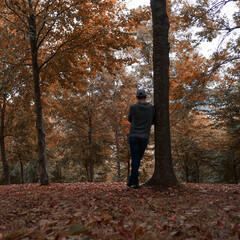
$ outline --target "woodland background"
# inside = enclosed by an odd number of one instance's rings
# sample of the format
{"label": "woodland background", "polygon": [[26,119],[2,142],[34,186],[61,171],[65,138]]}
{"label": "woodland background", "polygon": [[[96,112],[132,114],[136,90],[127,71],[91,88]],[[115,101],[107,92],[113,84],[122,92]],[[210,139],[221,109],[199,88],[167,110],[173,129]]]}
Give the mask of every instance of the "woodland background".
{"label": "woodland background", "polygon": [[[127,118],[129,106],[135,102],[134,92],[141,86],[147,89],[150,101],[152,101],[152,36],[150,8],[144,7],[128,10],[122,1],[111,0],[107,1],[95,0],[70,1],[49,1],[31,1],[36,11],[36,26],[38,41],[38,55],[40,70],[40,83],[47,148],[48,166],[51,182],[112,181],[126,181],[130,166],[130,157],[127,139],[129,125]],[[172,151],[174,169],[179,181],[203,183],[239,183],[240,173],[240,87],[239,83],[240,69],[240,40],[239,36],[240,20],[240,1],[190,1],[168,1],[168,12],[171,26],[169,38],[171,47],[170,58],[170,100]],[[39,183],[39,169],[37,147],[37,133],[35,125],[35,110],[29,40],[31,32],[27,24],[27,7],[24,1],[0,1],[0,99],[1,121],[0,135],[2,160],[8,162],[11,183]],[[140,178],[143,183],[151,176],[154,166],[154,143],[151,137],[140,171]],[[216,44],[212,54],[206,57],[199,50],[200,43],[209,41]],[[0,184],[4,184],[4,172],[1,164],[0,169]],[[230,5],[235,11],[226,11]]]}

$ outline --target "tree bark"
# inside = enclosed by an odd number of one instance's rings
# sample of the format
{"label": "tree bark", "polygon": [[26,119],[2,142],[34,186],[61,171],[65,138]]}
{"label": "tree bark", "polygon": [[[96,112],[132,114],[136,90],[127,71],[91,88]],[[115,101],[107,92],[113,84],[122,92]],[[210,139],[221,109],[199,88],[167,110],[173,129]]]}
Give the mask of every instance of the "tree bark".
{"label": "tree bark", "polygon": [[89,178],[90,176],[89,180],[90,182],[94,182],[94,161],[93,157],[92,140],[92,113],[91,111],[88,121],[89,119],[89,127],[88,136],[89,152]]}
{"label": "tree bark", "polygon": [[188,165],[189,167],[188,160],[188,152],[185,152],[185,170],[186,178],[186,182],[189,183],[189,168]]}
{"label": "tree bark", "polygon": [[[41,185],[48,185],[50,184],[48,172],[47,167],[46,144],[46,140],[44,128],[43,123],[42,102],[41,101],[40,78],[40,69],[38,63],[38,50],[37,46],[36,23],[36,17],[34,12],[31,12],[29,18],[28,17],[29,29],[29,35],[31,51],[32,65],[33,76],[34,88],[35,106],[36,112],[36,124],[38,139],[39,162],[40,174],[40,181]],[[32,9],[31,2],[31,0],[29,0],[29,5],[30,9]]]}
{"label": "tree bark", "polygon": [[6,103],[6,99],[4,95],[3,98],[3,103],[1,109],[1,121],[0,138],[1,155],[3,166],[5,179],[5,183],[6,185],[10,185],[10,172],[9,167],[6,156],[5,143],[5,115]]}
{"label": "tree bark", "polygon": [[87,181],[90,182],[89,167],[89,163],[87,159],[85,161],[85,167],[86,173]]}
{"label": "tree bark", "polygon": [[200,161],[196,160],[196,183],[200,183],[200,177],[199,174],[200,176],[199,171],[199,162]]}
{"label": "tree bark", "polygon": [[[238,165],[239,160],[237,158],[235,159],[234,160],[233,168],[234,174],[234,183],[237,184],[238,184],[238,167],[239,163]],[[235,157],[237,155],[235,150],[234,153]]]}
{"label": "tree bark", "polygon": [[23,163],[21,160],[20,162],[21,176],[21,183],[24,184],[25,183],[24,178],[24,168]]}
{"label": "tree bark", "polygon": [[116,126],[115,137],[116,152],[117,166],[118,178],[118,182],[122,181],[121,180],[121,171],[120,156],[120,150],[119,141],[119,137],[118,126]]}
{"label": "tree bark", "polygon": [[127,180],[126,180],[127,182],[130,176],[130,170],[131,164],[130,166],[131,160],[129,157],[127,164]]}
{"label": "tree bark", "polygon": [[117,110],[116,101],[116,97],[114,93],[114,100],[113,98],[114,104],[113,102],[114,106],[114,110],[115,124],[115,128],[114,130],[115,138],[116,154],[117,166],[118,182],[122,181],[121,180],[121,171],[120,154],[119,137],[119,124]]}
{"label": "tree bark", "polygon": [[154,103],[156,110],[155,137],[155,167],[154,172],[152,178],[145,185],[152,185],[162,187],[172,186],[177,184],[177,180],[173,169],[171,153],[170,123],[169,116],[169,52],[170,48],[168,40],[169,21],[166,9],[166,0],[151,0],[151,4],[153,27],[153,60],[154,82]]}

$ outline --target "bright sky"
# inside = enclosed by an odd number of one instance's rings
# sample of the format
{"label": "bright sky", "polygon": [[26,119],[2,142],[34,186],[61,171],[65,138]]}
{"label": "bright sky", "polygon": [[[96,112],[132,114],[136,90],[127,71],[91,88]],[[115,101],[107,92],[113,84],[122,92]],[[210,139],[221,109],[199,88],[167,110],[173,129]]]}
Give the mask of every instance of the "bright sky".
{"label": "bright sky", "polygon": [[133,8],[139,6],[139,5],[143,5],[150,6],[150,0],[126,0],[127,5],[129,8]]}
{"label": "bright sky", "polygon": [[[208,42],[202,43],[200,48],[202,53],[206,56],[208,56],[212,51],[216,50],[215,48],[217,47],[219,39],[217,41],[217,39],[210,43]],[[125,0],[126,3],[129,8],[135,8],[139,6],[140,5],[150,6],[150,0]],[[229,17],[233,13],[235,9],[234,10],[235,3],[230,3],[223,9],[222,14],[227,14]]]}

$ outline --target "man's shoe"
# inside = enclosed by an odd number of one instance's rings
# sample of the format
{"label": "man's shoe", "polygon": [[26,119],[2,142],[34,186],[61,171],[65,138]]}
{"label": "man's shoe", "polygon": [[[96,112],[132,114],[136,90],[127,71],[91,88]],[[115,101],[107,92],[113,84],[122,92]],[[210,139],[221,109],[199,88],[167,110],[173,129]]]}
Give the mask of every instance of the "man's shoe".
{"label": "man's shoe", "polygon": [[129,187],[136,189],[140,188],[139,187],[139,185],[134,185],[136,184],[132,185]]}

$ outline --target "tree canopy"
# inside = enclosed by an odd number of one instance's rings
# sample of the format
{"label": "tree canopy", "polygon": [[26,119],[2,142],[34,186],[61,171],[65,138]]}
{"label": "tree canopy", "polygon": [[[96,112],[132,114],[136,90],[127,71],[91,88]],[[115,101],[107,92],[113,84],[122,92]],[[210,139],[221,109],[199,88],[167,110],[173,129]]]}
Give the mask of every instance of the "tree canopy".
{"label": "tree canopy", "polygon": [[[169,74],[169,87],[167,82],[153,99],[153,92],[159,88],[154,86],[153,75],[154,28],[152,28],[152,15],[150,7],[140,7],[136,9],[128,9],[122,1],[85,0],[57,1],[0,1],[0,97],[1,125],[0,132],[1,150],[0,183],[40,182],[43,186],[53,182],[100,181],[125,181],[129,173],[130,159],[127,138],[129,124],[126,117],[130,106],[135,100],[134,93],[138,87],[146,88],[150,101],[160,101],[162,96],[169,105],[169,113],[164,113],[170,122],[169,128],[162,128],[156,141],[164,147],[171,145],[168,152],[172,159],[173,169],[179,182],[205,182],[238,183],[240,175],[239,150],[239,110],[240,106],[239,91],[239,1],[194,1],[167,1],[165,7],[170,26],[165,26],[167,41],[156,51],[166,57],[156,61],[165,63],[168,69],[164,74]],[[154,151],[156,151],[153,133],[140,170],[141,183],[149,180],[153,174],[155,162]],[[211,42],[214,47],[209,55],[203,54],[200,50],[201,43]],[[160,116],[164,107],[155,102]],[[162,137],[164,132],[171,132],[171,138]],[[228,9],[234,9],[231,14]],[[169,52],[169,62],[166,58]],[[157,155],[162,155],[162,149]]]}

